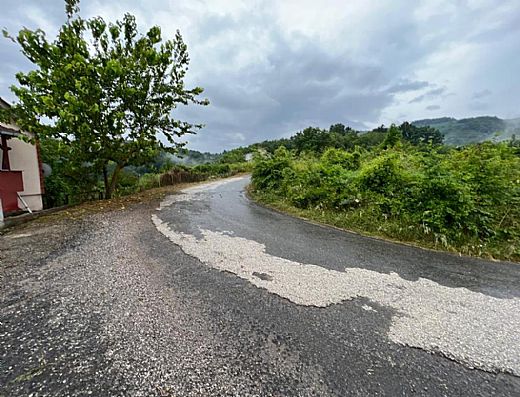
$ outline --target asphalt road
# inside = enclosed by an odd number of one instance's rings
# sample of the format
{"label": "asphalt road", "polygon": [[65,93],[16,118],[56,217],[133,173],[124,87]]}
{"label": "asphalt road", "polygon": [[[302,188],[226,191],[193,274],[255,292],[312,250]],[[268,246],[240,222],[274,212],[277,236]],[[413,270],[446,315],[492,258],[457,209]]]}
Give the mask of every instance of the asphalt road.
{"label": "asphalt road", "polygon": [[[338,395],[378,393],[392,395],[418,393],[432,395],[482,395],[520,393],[520,359],[520,268],[517,264],[492,262],[435,252],[383,241],[312,224],[275,212],[252,203],[245,194],[248,177],[187,190],[184,194],[167,199],[153,218],[158,229],[185,252],[210,267],[233,274],[260,289],[252,292],[257,298],[252,305],[237,294],[229,293],[219,305],[234,306],[245,316],[234,319],[238,324],[255,321],[262,331],[287,344],[284,349],[297,353],[298,359],[320,369],[323,380],[331,392]],[[264,301],[262,296],[275,294]]]}
{"label": "asphalt road", "polygon": [[0,396],[344,396],[398,395],[448,396],[520,396],[520,268],[517,264],[488,262],[394,244],[311,224],[258,206],[245,197],[246,177],[197,186],[166,198],[162,203],[145,203],[72,220],[30,224],[0,237]]}

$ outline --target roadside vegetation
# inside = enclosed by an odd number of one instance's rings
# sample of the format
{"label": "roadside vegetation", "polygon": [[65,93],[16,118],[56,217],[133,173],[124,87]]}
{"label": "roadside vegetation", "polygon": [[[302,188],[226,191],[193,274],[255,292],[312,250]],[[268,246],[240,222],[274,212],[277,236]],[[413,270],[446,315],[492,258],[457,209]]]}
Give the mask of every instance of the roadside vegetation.
{"label": "roadside vegetation", "polygon": [[[279,209],[317,221],[364,233],[472,255],[514,260],[520,260],[520,146],[517,140],[499,143],[488,142],[460,147],[442,146],[442,136],[429,127],[416,127],[407,123],[370,133],[379,137],[365,144],[364,137],[350,130],[333,125],[329,131],[307,130],[281,144],[273,152],[263,151],[256,155],[252,179],[252,196],[262,202]],[[315,139],[320,136],[326,139]]]}
{"label": "roadside vegetation", "polygon": [[[275,207],[344,228],[468,254],[519,260],[520,253],[520,146],[514,135],[519,129],[518,121],[486,117],[458,120],[448,118],[419,121],[359,132],[337,123],[326,130],[309,127],[289,138],[266,141],[217,154],[186,151],[184,157],[179,155],[185,144],[180,138],[193,133],[203,126],[174,118],[178,106],[208,104],[201,87],[186,88],[185,79],[190,61],[186,45],[179,32],[171,39],[163,38],[160,27],[156,26],[141,34],[134,15],[126,14],[120,21],[108,22],[100,17],[85,19],[80,15],[79,0],[65,0],[66,19],[53,40],[41,30],[22,29],[14,37],[4,30],[4,35],[19,46],[22,54],[33,64],[33,70],[16,74],[18,85],[11,87],[19,102],[0,112],[0,120],[15,123],[30,134],[40,146],[42,159],[51,171],[45,181],[46,208],[126,195],[156,187],[228,176],[253,170],[252,192],[256,198]],[[475,143],[456,147],[443,144],[444,137],[439,128],[447,134],[451,144],[482,141],[493,136],[511,137],[510,141]],[[257,153],[254,163],[249,162],[252,153]]]}
{"label": "roadside vegetation", "polygon": [[[159,187],[206,180],[221,177],[227,177],[252,170],[252,162],[246,162],[244,156],[236,156],[232,159],[228,159],[225,155],[213,155],[210,162],[193,165],[187,165],[176,161],[184,159],[179,157],[173,158],[169,153],[158,150],[156,155],[150,162],[136,166],[127,166],[120,171],[117,182],[112,191],[111,197],[118,197],[125,196],[146,190]],[[58,139],[45,138],[40,143],[43,162],[51,167],[52,171],[50,175],[45,178],[45,207],[48,208],[107,198],[102,173],[87,164],[82,164],[71,159],[70,147]],[[109,173],[117,165],[110,161],[106,166]],[[191,156],[192,161],[199,156],[192,153],[185,152]]]}

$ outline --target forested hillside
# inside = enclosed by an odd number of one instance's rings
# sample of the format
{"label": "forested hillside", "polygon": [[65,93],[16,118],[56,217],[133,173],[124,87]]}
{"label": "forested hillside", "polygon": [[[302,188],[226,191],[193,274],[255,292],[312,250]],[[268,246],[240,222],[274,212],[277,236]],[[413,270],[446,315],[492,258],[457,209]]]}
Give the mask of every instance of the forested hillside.
{"label": "forested hillside", "polygon": [[[429,142],[436,144],[440,143],[453,146],[462,146],[474,143],[489,141],[497,142],[520,138],[520,118],[506,120],[495,117],[483,116],[473,118],[457,119],[448,117],[432,119],[417,120],[410,123],[405,122],[398,126],[402,133],[404,140],[412,143]],[[331,126],[328,130],[315,127],[309,127],[297,132],[289,138],[284,138],[264,141],[228,151],[220,155],[229,158],[237,155],[241,157],[248,153],[261,149],[271,153],[280,146],[284,146],[299,153],[307,151],[322,152],[328,148],[350,149],[356,146],[369,148],[379,144],[383,141],[388,130],[384,125],[368,131],[358,131],[339,123]]]}
{"label": "forested hillside", "polygon": [[[245,155],[260,149],[273,153],[276,148],[283,146],[290,150],[294,150],[299,153],[305,151],[322,152],[330,147],[348,149],[358,146],[368,148],[380,144],[383,140],[389,128],[381,126],[369,131],[358,131],[339,123],[331,126],[328,130],[314,127],[308,127],[288,138],[269,140],[230,150],[219,153],[200,152],[195,150],[182,150],[176,155],[165,156],[173,163],[191,166],[215,162],[231,163],[245,161]],[[472,118],[458,119],[448,117],[417,120],[410,123],[404,122],[399,127],[402,131],[404,139],[413,143],[424,142],[443,143],[447,145],[459,146],[486,141],[499,141],[510,140],[513,136],[520,137],[520,118],[505,120],[495,117],[484,116]]]}
{"label": "forested hillside", "polygon": [[487,140],[500,141],[509,139],[516,134],[517,138],[520,134],[520,118],[507,120],[502,119],[495,117],[484,116],[480,117],[459,119],[445,117],[443,118],[418,120],[413,122],[414,125],[422,127],[429,126],[439,130],[444,136],[444,141],[446,144],[459,146],[471,143],[482,142]]}

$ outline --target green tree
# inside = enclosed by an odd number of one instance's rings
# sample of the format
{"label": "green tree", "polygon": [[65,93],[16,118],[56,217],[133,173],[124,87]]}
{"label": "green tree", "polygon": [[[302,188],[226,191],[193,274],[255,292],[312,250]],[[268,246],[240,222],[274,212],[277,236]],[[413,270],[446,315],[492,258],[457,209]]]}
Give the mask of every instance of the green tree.
{"label": "green tree", "polygon": [[306,152],[318,153],[322,152],[325,148],[329,146],[329,136],[327,132],[320,129],[312,127],[309,127],[297,133],[290,139],[293,147],[297,153]]}
{"label": "green tree", "polygon": [[229,151],[224,151],[220,156],[218,160],[219,163],[236,163],[245,162],[245,155],[249,152],[248,148],[244,147],[240,147]]}
{"label": "green tree", "polygon": [[403,138],[408,141],[415,145],[423,143],[430,143],[434,145],[442,145],[444,137],[438,130],[434,128],[429,126],[425,126],[419,127],[412,124],[408,122],[404,122],[398,127],[401,131]]}
{"label": "green tree", "polygon": [[87,163],[83,163],[76,161],[70,149],[70,145],[65,144],[62,140],[45,137],[39,140],[42,162],[50,166],[52,171],[50,175],[45,178],[45,198],[47,207],[52,207],[67,204],[80,202],[87,198],[92,197],[99,196],[98,179],[98,175],[92,167]]}
{"label": "green tree", "polygon": [[341,123],[336,123],[338,124],[331,125],[329,129],[330,134],[331,133],[344,134],[348,131],[352,131],[350,127],[345,127],[345,125]]}
{"label": "green tree", "polygon": [[[153,159],[159,149],[173,152],[182,145],[177,139],[202,127],[173,118],[172,112],[177,106],[193,103],[206,105],[208,101],[196,99],[204,91],[199,86],[188,90],[183,83],[189,63],[187,48],[179,31],[172,40],[163,40],[160,28],[154,25],[144,36],[139,34],[134,16],[127,13],[121,21],[107,23],[100,16],[86,20],[79,16],[79,0],[65,0],[67,19],[54,40],[50,41],[42,30],[22,29],[15,38],[4,31],[4,35],[20,45],[22,53],[37,67],[28,73],[19,72],[16,76],[20,86],[10,87],[20,101],[1,117],[16,120],[20,127],[35,134],[36,138],[51,137],[61,140],[70,146],[71,155],[79,162],[89,163],[94,170],[104,175],[105,195],[111,197],[122,169],[129,164],[138,165]],[[167,144],[160,139],[161,133]]]}
{"label": "green tree", "polygon": [[402,136],[401,130],[393,124],[392,124],[389,129],[383,142],[382,143],[382,147],[385,149],[393,147],[401,140]]}

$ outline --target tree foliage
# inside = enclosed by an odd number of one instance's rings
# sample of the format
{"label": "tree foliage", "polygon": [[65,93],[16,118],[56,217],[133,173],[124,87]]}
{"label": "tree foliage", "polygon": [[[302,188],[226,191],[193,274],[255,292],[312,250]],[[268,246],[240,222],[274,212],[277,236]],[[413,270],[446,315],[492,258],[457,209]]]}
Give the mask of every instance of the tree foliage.
{"label": "tree foliage", "polygon": [[434,128],[429,126],[425,126],[419,127],[412,124],[408,122],[405,122],[399,126],[403,139],[404,139],[416,145],[422,143],[430,143],[435,145],[439,145],[443,143],[443,135],[439,131]]}
{"label": "tree foliage", "polygon": [[22,29],[14,38],[3,32],[20,46],[22,52],[36,68],[28,73],[21,72],[16,75],[19,85],[11,87],[19,101],[3,118],[14,118],[21,128],[34,133],[37,138],[53,137],[69,145],[72,158],[79,163],[87,163],[94,172],[103,173],[106,195],[110,198],[122,169],[129,164],[138,165],[155,158],[158,149],[173,151],[182,144],[177,139],[185,134],[194,133],[199,126],[175,119],[172,112],[177,106],[191,103],[206,104],[205,100],[196,99],[203,90],[198,87],[187,89],[184,82],[189,62],[187,47],[179,31],[172,40],[163,40],[160,27],[154,26],[143,35],[139,34],[134,16],[126,14],[122,20],[110,24],[100,17],[84,19],[79,15],[79,0],[66,0],[67,21],[63,24],[54,40],[49,40],[42,30]]}
{"label": "tree foliage", "polygon": [[443,135],[437,130],[430,127],[418,127],[406,122],[398,126],[393,125],[388,128],[382,125],[370,131],[360,132],[339,123],[330,126],[328,130],[312,127],[308,127],[288,138],[266,141],[254,144],[244,148],[234,149],[228,153],[238,150],[242,153],[254,152],[261,149],[273,154],[279,146],[283,146],[287,149],[293,151],[297,154],[304,153],[320,154],[331,148],[347,150],[353,150],[357,147],[371,149],[381,145],[385,147],[393,146],[401,140],[409,142],[416,146],[432,145],[437,146],[443,144]]}
{"label": "tree foliage", "polygon": [[403,137],[403,133],[402,132],[399,128],[392,124],[388,131],[383,142],[382,143],[382,147],[385,149],[390,148],[395,146],[400,142]]}
{"label": "tree foliage", "polygon": [[76,161],[70,146],[66,144],[61,140],[52,138],[42,137],[39,142],[40,144],[40,151],[43,163],[51,167],[52,172],[49,176],[45,178],[45,207],[52,207],[81,202],[89,198],[98,198],[100,192],[98,188],[98,182],[99,176],[92,167],[87,164]]}

